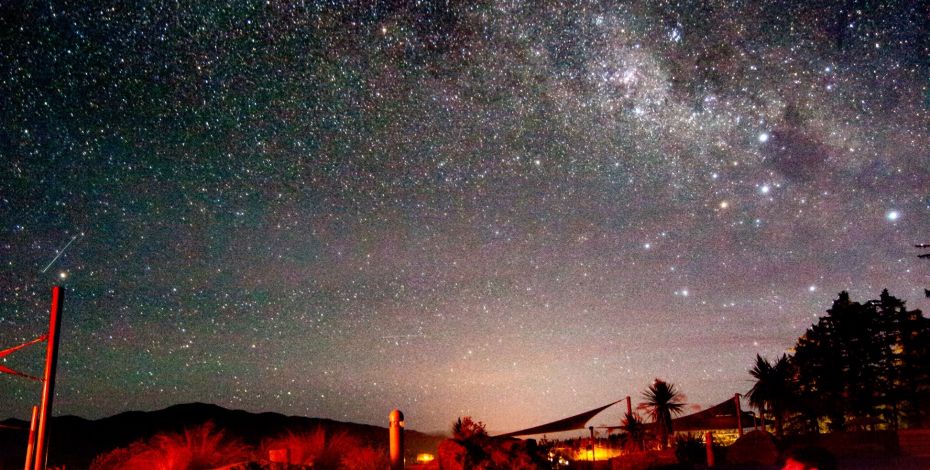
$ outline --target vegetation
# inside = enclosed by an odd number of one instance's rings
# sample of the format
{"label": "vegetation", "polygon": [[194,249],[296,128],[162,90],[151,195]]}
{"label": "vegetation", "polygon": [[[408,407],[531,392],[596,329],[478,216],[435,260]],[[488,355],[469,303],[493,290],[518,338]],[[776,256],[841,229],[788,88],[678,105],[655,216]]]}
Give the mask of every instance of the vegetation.
{"label": "vegetation", "polygon": [[227,439],[222,431],[216,429],[212,422],[208,422],[201,426],[178,433],[165,433],[156,435],[148,440],[135,442],[126,448],[119,448],[97,457],[90,466],[91,470],[193,470],[214,468],[246,460],[249,455],[249,449],[239,441]]}
{"label": "vegetation", "polygon": [[[691,466],[698,465],[703,466],[707,465],[707,453],[705,443],[701,437],[688,433],[688,434],[676,436],[674,448],[675,456],[679,463]],[[723,448],[715,443],[712,446],[716,461],[722,460]]]}
{"label": "vegetation", "polygon": [[364,461],[360,456],[367,455],[382,457],[374,460],[373,464],[383,463],[379,468],[387,467],[386,451],[382,449],[372,449],[361,444],[358,439],[344,432],[334,433],[327,433],[322,427],[311,432],[300,434],[289,433],[283,436],[263,442],[262,448],[266,451],[262,453],[267,456],[267,451],[275,449],[289,449],[290,463],[325,468],[353,469],[358,468],[368,468],[358,466]]}
{"label": "vegetation", "polygon": [[[750,403],[774,421],[775,434],[868,429],[893,429],[930,425],[930,321],[918,310],[908,310],[904,302],[885,291],[876,299],[862,303],[853,301],[847,292],[841,292],[827,312],[798,339],[791,355],[785,354],[771,361],[757,354],[749,372],[755,382],[747,394]],[[328,433],[323,429],[301,434],[289,434],[265,441],[256,449],[228,438],[210,422],[178,433],[163,433],[98,456],[91,464],[91,470],[142,469],[170,470],[214,468],[261,458],[273,449],[288,449],[291,462],[321,468],[363,470],[387,467],[386,451],[362,445],[360,441],[346,433]],[[489,438],[484,423],[462,416],[452,424],[453,438],[440,445],[440,458],[447,457],[472,469],[531,468],[543,461],[536,442]],[[639,405],[653,422],[661,449],[667,449],[673,430],[673,417],[684,412],[684,398],[676,386],[658,378],[642,394],[645,401]],[[628,450],[645,450],[648,432],[642,418],[637,413],[627,413],[622,421],[623,445]],[[701,463],[704,450],[699,439],[689,436],[676,439],[676,452],[681,462]]]}
{"label": "vegetation", "polygon": [[758,408],[761,416],[765,418],[767,414],[772,416],[775,422],[776,435],[783,436],[785,414],[794,396],[790,382],[794,372],[791,362],[785,354],[772,363],[757,354],[755,366],[750,370],[750,374],[755,378],[756,382],[747,394],[750,404]]}
{"label": "vegetation", "polygon": [[452,429],[453,440],[461,446],[464,450],[462,454],[464,468],[487,468],[490,457],[490,453],[487,447],[488,435],[486,431],[484,423],[478,421],[474,421],[470,416],[460,417],[453,423]]}
{"label": "vegetation", "polygon": [[639,451],[645,450],[646,428],[645,424],[638,414],[634,413],[625,413],[621,426],[621,428],[624,433],[623,447],[628,450]]}
{"label": "vegetation", "polygon": [[757,355],[755,364],[750,373],[756,381],[749,393],[750,402],[775,418],[776,433],[780,434],[786,421],[793,432],[819,432],[823,429],[837,431],[853,429],[892,429],[927,425],[930,400],[930,321],[917,310],[907,310],[904,301],[892,296],[885,289],[878,299],[860,303],[851,300],[847,292],[841,292],[828,311],[798,339],[792,356],[784,355],[772,363]]}
{"label": "vegetation", "polygon": [[684,408],[683,397],[674,385],[656,378],[653,384],[649,386],[643,395],[646,401],[640,406],[646,409],[649,416],[657,426],[660,443],[663,449],[668,449],[669,437],[673,431],[672,416],[681,414]]}
{"label": "vegetation", "polygon": [[488,436],[484,424],[469,417],[463,417],[456,420],[452,425],[453,439],[447,439],[439,445],[438,454],[439,468],[461,468],[479,470],[533,470],[549,467],[546,457],[546,447],[537,445],[533,439],[524,440],[511,438],[496,438]]}
{"label": "vegetation", "polygon": [[201,426],[186,430],[180,433],[163,433],[146,440],[137,441],[124,448],[118,448],[97,457],[91,464],[91,470],[187,470],[210,469],[232,464],[263,459],[271,449],[288,449],[291,463],[319,468],[354,470],[384,469],[388,464],[385,450],[371,448],[363,445],[355,438],[345,433],[337,433],[330,435],[322,429],[302,434],[291,433],[264,442],[260,449],[254,449],[237,440],[227,439],[222,431],[209,422]]}
{"label": "vegetation", "polygon": [[487,432],[485,428],[485,424],[480,421],[474,421],[471,417],[468,416],[464,417],[459,417],[453,424],[452,428],[453,438],[460,441],[478,440],[487,437]]}

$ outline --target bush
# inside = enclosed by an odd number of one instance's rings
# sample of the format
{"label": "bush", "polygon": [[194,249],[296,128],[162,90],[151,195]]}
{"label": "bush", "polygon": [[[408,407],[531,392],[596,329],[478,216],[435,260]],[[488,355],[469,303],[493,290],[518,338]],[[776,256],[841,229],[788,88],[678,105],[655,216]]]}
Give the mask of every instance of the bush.
{"label": "bush", "polygon": [[[690,434],[678,435],[675,440],[675,456],[679,463],[687,465],[707,465],[707,460],[706,445],[701,437]],[[715,461],[718,465],[723,462],[725,454],[725,448],[714,442],[713,447]]]}
{"label": "bush", "polygon": [[262,447],[266,451],[274,449],[288,449],[290,454],[290,464],[311,465],[316,468],[331,469],[365,470],[386,468],[387,464],[386,451],[372,448],[362,445],[358,439],[344,432],[327,435],[325,429],[319,428],[311,432],[300,434],[289,433],[278,438],[267,440]]}
{"label": "bush", "polygon": [[389,466],[389,461],[386,449],[376,449],[369,447],[363,447],[344,456],[341,461],[341,468],[345,470],[383,470]]}
{"label": "bush", "polygon": [[95,458],[91,465],[91,470],[194,470],[214,468],[247,460],[250,456],[250,449],[239,441],[225,438],[223,431],[217,430],[211,421],[200,426],[186,430],[181,433],[164,433],[158,434],[149,439],[135,442],[124,448],[118,448]]}
{"label": "bush", "polygon": [[705,445],[703,441],[698,437],[691,434],[685,435],[678,435],[675,440],[675,455],[679,463],[686,464],[691,464],[706,465],[707,461]]}

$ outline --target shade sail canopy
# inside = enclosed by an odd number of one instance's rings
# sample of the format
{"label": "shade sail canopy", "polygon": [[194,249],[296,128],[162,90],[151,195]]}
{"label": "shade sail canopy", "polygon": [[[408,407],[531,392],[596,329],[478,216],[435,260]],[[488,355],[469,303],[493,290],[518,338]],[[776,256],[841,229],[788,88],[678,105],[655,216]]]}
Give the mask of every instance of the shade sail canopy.
{"label": "shade sail canopy", "polygon": [[[736,429],[740,426],[737,417],[737,405],[732,398],[709,408],[690,415],[684,416],[673,420],[673,430],[679,431]],[[754,414],[746,411],[741,411],[741,417],[743,426],[748,426],[753,422]]]}
{"label": "shade sail canopy", "polygon": [[622,400],[619,400],[603,406],[566,418],[555,421],[545,424],[529,428],[500,435],[496,437],[509,437],[567,431],[579,429],[583,429],[589,420],[602,411]]}

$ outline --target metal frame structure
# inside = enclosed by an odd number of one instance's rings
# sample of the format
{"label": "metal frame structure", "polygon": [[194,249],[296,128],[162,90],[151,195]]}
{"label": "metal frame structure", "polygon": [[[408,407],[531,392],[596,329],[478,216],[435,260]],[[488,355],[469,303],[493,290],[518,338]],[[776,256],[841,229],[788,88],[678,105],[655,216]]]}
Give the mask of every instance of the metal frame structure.
{"label": "metal frame structure", "polygon": [[52,300],[50,310],[49,329],[47,334],[26,343],[0,352],[0,356],[4,356],[29,345],[47,340],[47,349],[44,376],[40,379],[6,367],[0,368],[0,372],[23,377],[43,382],[43,386],[40,407],[33,406],[27,445],[24,470],[46,470],[48,449],[48,429],[51,416],[58,357],[62,307],[63,303],[63,289],[59,286],[52,286]]}

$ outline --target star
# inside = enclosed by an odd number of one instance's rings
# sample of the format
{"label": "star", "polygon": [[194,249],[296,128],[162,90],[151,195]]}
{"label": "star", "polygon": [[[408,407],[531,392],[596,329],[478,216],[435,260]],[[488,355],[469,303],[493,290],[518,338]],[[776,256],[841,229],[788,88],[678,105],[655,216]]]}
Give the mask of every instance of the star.
{"label": "star", "polygon": [[[584,9],[553,1],[538,9],[501,2],[382,2],[370,9],[344,2],[271,2],[257,9],[230,2],[203,8],[192,2],[152,2],[151,8],[126,10],[86,0],[87,8],[65,9],[56,1],[5,20],[1,49],[0,228],[0,347],[35,336],[52,283],[66,284],[63,378],[56,413],[97,417],[189,401],[382,425],[389,407],[401,406],[421,430],[445,429],[466,410],[501,432],[540,422],[584,391],[594,406],[620,392],[636,397],[658,375],[680,385],[694,404],[711,405],[745,388],[754,355],[790,351],[806,323],[785,328],[785,318],[817,320],[843,289],[869,300],[885,289],[926,312],[923,290],[930,267],[911,248],[930,234],[927,189],[927,82],[930,70],[920,38],[929,36],[925,19],[892,2],[867,3],[853,16],[840,2],[775,2],[746,16],[739,1],[705,2],[697,17],[686,2],[585,3]],[[0,379],[0,416],[25,418],[37,398],[16,381]],[[748,325],[759,346],[725,349]],[[847,18],[841,31],[824,27],[822,18]]]}

